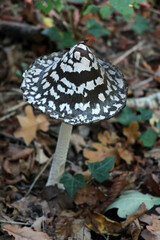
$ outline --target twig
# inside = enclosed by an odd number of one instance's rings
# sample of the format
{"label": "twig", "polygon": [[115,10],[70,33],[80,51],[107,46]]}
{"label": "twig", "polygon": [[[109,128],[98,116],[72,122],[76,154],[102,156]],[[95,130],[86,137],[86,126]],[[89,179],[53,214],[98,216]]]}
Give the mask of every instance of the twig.
{"label": "twig", "polygon": [[160,92],[156,92],[158,93],[155,93],[145,97],[137,98],[128,99],[127,102],[127,106],[132,107],[130,108],[140,107],[144,108],[147,107],[151,109],[155,108],[159,108],[160,104]]}
{"label": "twig", "polygon": [[115,60],[113,62],[114,65],[116,65],[128,56],[132,53],[136,51],[142,47],[144,45],[145,41],[142,41],[140,42],[128,50],[123,54]]}
{"label": "twig", "polygon": [[5,110],[3,113],[6,113],[14,111],[28,104],[27,102],[23,101],[18,104]]}
{"label": "twig", "polygon": [[10,112],[10,113],[0,118],[0,122],[1,122],[15,115],[17,113],[15,112]]}
{"label": "twig", "polygon": [[53,158],[53,154],[48,160],[44,166],[34,180],[29,189],[25,195],[26,198],[30,193],[36,183],[47,167]]}
{"label": "twig", "polygon": [[154,80],[153,77],[150,77],[138,83],[131,87],[132,90],[135,90],[150,82],[152,82]]}
{"label": "twig", "polygon": [[21,225],[30,226],[30,224],[28,223],[20,222],[12,221],[8,220],[0,219],[0,223],[5,223],[15,225]]}

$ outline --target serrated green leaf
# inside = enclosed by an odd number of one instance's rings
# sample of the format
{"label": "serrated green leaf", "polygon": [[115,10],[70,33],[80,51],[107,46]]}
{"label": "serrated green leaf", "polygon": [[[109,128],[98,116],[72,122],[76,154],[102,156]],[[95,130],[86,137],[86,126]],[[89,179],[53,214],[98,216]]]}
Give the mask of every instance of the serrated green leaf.
{"label": "serrated green leaf", "polygon": [[83,15],[88,15],[86,14],[98,12],[99,9],[96,5],[92,4],[94,5],[89,5],[83,13]]}
{"label": "serrated green leaf", "polygon": [[159,120],[156,125],[157,125],[157,127],[160,131],[160,120]]}
{"label": "serrated green leaf", "polygon": [[138,110],[141,114],[137,116],[137,120],[140,121],[146,121],[152,118],[153,112],[154,111],[146,109],[140,108],[138,108]]}
{"label": "serrated green leaf", "polygon": [[105,5],[103,6],[99,9],[99,11],[100,15],[102,19],[105,19],[106,18],[112,14],[114,10],[112,7]]}
{"label": "serrated green leaf", "polygon": [[88,163],[88,167],[93,176],[98,182],[102,182],[108,179],[109,177],[109,172],[113,167],[114,161],[114,157],[109,157],[105,158],[103,161],[92,163]]}
{"label": "serrated green leaf", "polygon": [[133,25],[131,27],[137,34],[141,34],[145,31],[147,31],[151,30],[151,25],[146,21],[148,20],[140,15],[136,14],[135,17],[135,21]]}
{"label": "serrated green leaf", "polygon": [[154,144],[157,138],[158,134],[151,128],[149,129],[143,133],[140,137],[141,142],[142,142],[145,147],[152,147]]}
{"label": "serrated green leaf", "polygon": [[98,37],[102,36],[110,34],[109,33],[109,31],[105,28],[98,22],[94,19],[89,19],[86,21],[87,29],[87,33],[93,35],[98,38]]}
{"label": "serrated green leaf", "polygon": [[158,197],[154,197],[148,194],[143,194],[137,191],[133,190],[130,190],[126,191],[117,199],[105,210],[105,212],[113,208],[118,208],[118,216],[122,218],[126,218],[126,216],[131,214],[135,212],[139,207],[142,203],[145,203],[147,209],[149,210],[155,205],[159,205],[160,203],[160,198]]}
{"label": "serrated green leaf", "polygon": [[133,112],[132,109],[127,106],[122,110],[121,114],[117,117],[118,122],[124,125],[129,125],[132,121],[136,121],[136,116]]}
{"label": "serrated green leaf", "polygon": [[60,181],[64,186],[66,190],[71,197],[73,197],[79,188],[84,187],[86,184],[84,180],[84,178],[82,174],[78,174],[74,176],[72,176],[72,175],[68,173],[64,173],[61,178]]}

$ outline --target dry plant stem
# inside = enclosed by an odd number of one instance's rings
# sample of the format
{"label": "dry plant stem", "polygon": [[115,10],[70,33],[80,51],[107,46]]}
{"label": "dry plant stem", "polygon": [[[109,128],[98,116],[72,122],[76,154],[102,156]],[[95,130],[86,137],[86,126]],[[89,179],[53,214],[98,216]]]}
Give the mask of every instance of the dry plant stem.
{"label": "dry plant stem", "polygon": [[[59,133],[58,140],[54,156],[51,167],[47,183],[46,182],[46,186],[53,186],[59,183],[59,181],[64,171],[68,149],[71,135],[72,129],[72,125],[67,124],[63,122],[62,122]],[[60,185],[59,186],[60,188]]]}

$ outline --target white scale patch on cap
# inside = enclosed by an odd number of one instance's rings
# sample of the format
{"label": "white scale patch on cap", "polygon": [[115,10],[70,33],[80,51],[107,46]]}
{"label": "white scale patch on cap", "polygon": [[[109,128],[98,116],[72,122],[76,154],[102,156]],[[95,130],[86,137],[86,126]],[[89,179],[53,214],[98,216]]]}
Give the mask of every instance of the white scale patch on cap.
{"label": "white scale patch on cap", "polygon": [[79,43],[71,48],[68,52],[51,53],[53,54],[39,58],[23,73],[23,81],[21,87],[24,92],[23,96],[30,103],[43,112],[47,113],[52,117],[63,120],[67,123],[75,125],[76,124],[83,124],[110,118],[116,114],[121,109],[125,106],[127,90],[126,84],[124,78],[117,68],[108,63],[96,58],[89,48],[83,43]]}

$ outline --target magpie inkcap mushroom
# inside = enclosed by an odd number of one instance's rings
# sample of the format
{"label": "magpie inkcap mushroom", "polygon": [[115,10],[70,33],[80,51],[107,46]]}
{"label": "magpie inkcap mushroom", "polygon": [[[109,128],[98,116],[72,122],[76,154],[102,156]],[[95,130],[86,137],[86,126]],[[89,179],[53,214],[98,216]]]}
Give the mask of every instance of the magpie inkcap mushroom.
{"label": "magpie inkcap mushroom", "polygon": [[[59,163],[59,167],[52,164],[52,165],[47,185],[54,185],[58,183],[64,169],[71,131],[72,129],[72,125],[85,124],[92,122],[96,122],[105,119],[109,119],[117,113],[124,107],[126,103],[127,89],[126,82],[121,73],[117,68],[110,63],[97,59],[90,49],[86,46],[84,42],[80,42],[74,46],[68,51],[64,52],[53,53],[49,55],[38,58],[23,74],[23,81],[21,87],[23,91],[23,97],[36,108],[48,114],[52,117],[63,121],[60,131],[56,150],[53,163],[57,161],[60,162],[60,157],[58,152],[63,150],[57,150],[61,144],[62,148],[66,148],[65,153],[63,153],[63,161]],[[58,171],[58,177],[56,176],[54,180],[50,175],[57,175]],[[61,143],[66,138],[65,142]]]}

